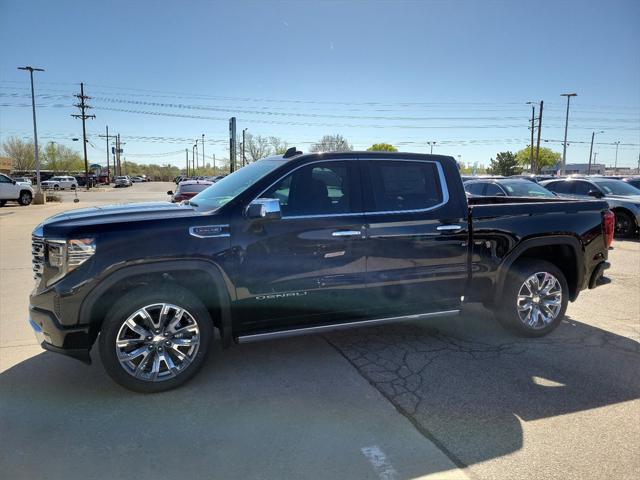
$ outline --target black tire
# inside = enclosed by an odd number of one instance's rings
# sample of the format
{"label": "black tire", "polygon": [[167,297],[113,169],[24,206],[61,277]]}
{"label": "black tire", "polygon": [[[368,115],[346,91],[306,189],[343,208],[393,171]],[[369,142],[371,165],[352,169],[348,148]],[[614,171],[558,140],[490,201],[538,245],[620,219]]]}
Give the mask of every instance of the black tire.
{"label": "black tire", "polygon": [[615,215],[615,236],[618,238],[630,238],[634,236],[636,231],[636,227],[634,219],[629,213],[619,210],[614,211]]}
{"label": "black tire", "polygon": [[0,200],[0,207],[4,207],[6,204],[7,200]]}
{"label": "black tire", "polygon": [[[509,272],[506,280],[503,294],[497,306],[496,316],[502,325],[523,336],[532,337],[541,337],[551,332],[560,324],[564,317],[568,303],[569,290],[567,281],[561,270],[553,264],[546,261],[538,260],[523,259],[513,264]],[[518,307],[527,305],[526,297],[530,288],[524,285],[526,281],[538,273],[538,281],[547,273],[556,279],[560,289],[554,288],[549,295],[532,295],[531,306],[531,313],[527,316],[528,311]],[[554,293],[559,290],[561,295],[559,300]],[[535,322],[535,326],[526,322]],[[524,294],[519,301],[520,294]],[[553,305],[546,305],[553,301]],[[533,314],[536,309],[538,313]],[[545,319],[549,319],[548,323]]]}
{"label": "black tire", "polygon": [[[117,383],[127,389],[142,393],[153,393],[170,390],[181,385],[193,377],[202,366],[208,353],[213,337],[213,322],[205,306],[196,296],[183,288],[173,285],[142,287],[127,294],[117,301],[104,320],[98,340],[101,360],[107,373]],[[166,379],[140,378],[130,371],[135,365],[123,365],[119,359],[119,353],[116,341],[122,337],[125,322],[137,311],[143,307],[159,304],[170,304],[184,309],[188,315],[186,321],[195,323],[199,332],[198,345],[192,357],[183,369],[175,371],[169,368],[169,364],[164,361]],[[138,343],[130,350],[147,348],[151,351],[140,360],[138,366],[146,361],[147,365],[142,370],[155,368],[154,358],[164,354],[170,357],[171,362],[177,365],[180,358],[175,356],[176,346],[170,348],[166,347],[163,353],[164,340],[177,342],[178,334],[174,337],[161,339],[158,347],[158,342],[148,341],[142,344]],[[163,335],[160,329],[148,330],[155,338]],[[153,317],[153,307],[148,311]],[[142,317],[138,316],[138,321],[143,323]],[[141,352],[137,358],[146,352]],[[162,365],[159,359],[158,366]],[[144,337],[148,340],[152,337]],[[147,357],[153,357],[150,361]],[[150,371],[149,376],[154,374]]]}
{"label": "black tire", "polygon": [[33,199],[32,193],[29,191],[25,190],[20,192],[20,195],[18,199],[18,203],[22,206],[26,206],[30,205]]}
{"label": "black tire", "polygon": [[53,186],[53,189],[56,190],[60,190],[60,186],[56,184],[56,185]]}

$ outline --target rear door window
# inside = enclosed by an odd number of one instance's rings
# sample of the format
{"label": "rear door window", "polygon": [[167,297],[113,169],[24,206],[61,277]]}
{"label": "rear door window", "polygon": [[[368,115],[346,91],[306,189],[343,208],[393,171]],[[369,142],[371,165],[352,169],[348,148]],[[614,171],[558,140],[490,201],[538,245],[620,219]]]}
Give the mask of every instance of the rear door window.
{"label": "rear door window", "polygon": [[408,161],[369,161],[373,188],[374,212],[390,212],[428,209],[442,204],[444,196],[436,164],[432,162]]}
{"label": "rear door window", "polygon": [[504,196],[505,192],[497,185],[492,183],[488,183],[490,184],[487,184],[486,193],[487,196]]}

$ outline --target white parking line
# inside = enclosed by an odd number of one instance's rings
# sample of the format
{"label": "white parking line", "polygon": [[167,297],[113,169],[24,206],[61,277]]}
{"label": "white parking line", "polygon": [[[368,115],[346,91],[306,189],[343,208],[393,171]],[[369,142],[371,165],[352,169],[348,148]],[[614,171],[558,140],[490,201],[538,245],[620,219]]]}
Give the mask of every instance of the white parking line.
{"label": "white parking line", "polygon": [[361,448],[362,453],[370,462],[381,480],[395,480],[397,477],[397,472],[391,464],[383,451],[377,446],[373,446],[369,447],[365,447]]}

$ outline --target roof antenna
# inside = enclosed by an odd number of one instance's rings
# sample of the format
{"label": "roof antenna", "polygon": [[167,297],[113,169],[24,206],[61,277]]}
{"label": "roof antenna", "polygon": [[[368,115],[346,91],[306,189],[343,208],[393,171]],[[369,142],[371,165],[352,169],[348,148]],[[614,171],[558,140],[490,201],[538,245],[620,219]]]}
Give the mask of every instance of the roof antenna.
{"label": "roof antenna", "polygon": [[297,155],[304,153],[300,151],[298,151],[296,147],[292,147],[288,149],[287,149],[283,156],[283,158],[290,158]]}

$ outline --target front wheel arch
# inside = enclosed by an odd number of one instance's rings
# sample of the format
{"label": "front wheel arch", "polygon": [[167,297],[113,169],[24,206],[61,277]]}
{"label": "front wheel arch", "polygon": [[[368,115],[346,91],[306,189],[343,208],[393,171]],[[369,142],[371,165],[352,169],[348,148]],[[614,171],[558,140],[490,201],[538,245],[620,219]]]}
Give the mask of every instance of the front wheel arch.
{"label": "front wheel arch", "polygon": [[[629,218],[632,223],[632,232],[628,235],[619,238],[626,238],[634,236],[638,230],[638,224],[635,215],[629,210],[623,207],[615,207],[610,210],[616,215],[616,224],[617,222],[617,216],[621,213],[629,217]],[[617,236],[617,232],[615,229],[616,233]]]}
{"label": "front wheel arch", "polygon": [[101,280],[98,284],[85,298],[80,308],[79,315],[81,323],[89,324],[89,345],[93,344],[99,333],[106,314],[114,301],[132,288],[150,285],[175,285],[191,291],[199,280],[205,283],[209,294],[196,294],[207,307],[214,321],[214,325],[219,328],[222,346],[226,349],[232,344],[233,328],[230,303],[235,297],[235,290],[221,268],[211,262],[200,260],[189,261],[173,261],[157,262],[127,267],[118,270]]}

